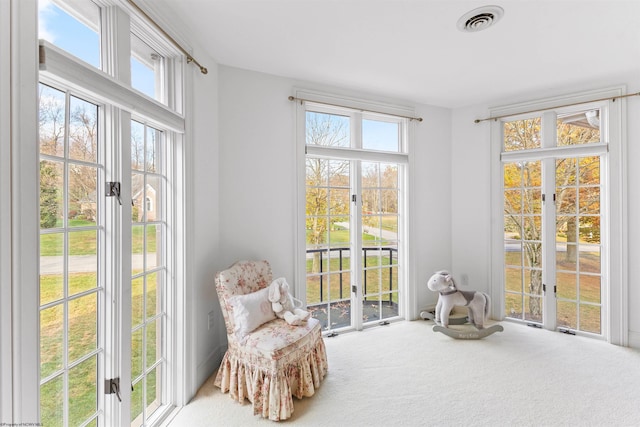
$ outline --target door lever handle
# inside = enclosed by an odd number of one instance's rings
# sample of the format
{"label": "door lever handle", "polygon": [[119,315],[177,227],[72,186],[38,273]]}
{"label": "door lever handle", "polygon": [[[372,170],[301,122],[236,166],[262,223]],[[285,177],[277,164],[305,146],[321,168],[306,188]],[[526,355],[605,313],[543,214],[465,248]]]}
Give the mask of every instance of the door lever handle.
{"label": "door lever handle", "polygon": [[121,403],[122,401],[119,388],[119,378],[113,378],[111,379],[105,379],[105,394],[116,394],[116,396]]}
{"label": "door lever handle", "polygon": [[120,205],[122,205],[121,194],[120,192],[121,188],[121,183],[119,182],[107,182],[106,185],[106,196],[109,197],[115,196],[117,199]]}

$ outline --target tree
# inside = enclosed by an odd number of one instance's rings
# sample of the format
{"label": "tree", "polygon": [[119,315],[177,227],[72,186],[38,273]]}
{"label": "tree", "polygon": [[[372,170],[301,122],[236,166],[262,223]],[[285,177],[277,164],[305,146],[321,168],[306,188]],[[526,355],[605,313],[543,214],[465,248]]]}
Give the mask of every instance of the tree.
{"label": "tree", "polygon": [[[66,183],[68,198],[68,217],[78,214],[95,221],[96,205],[98,146],[97,130],[98,106],[73,96],[69,97],[69,117],[66,116],[66,96],[63,92],[41,84],[39,94],[39,115],[40,153],[48,156],[68,159],[68,174]],[[40,163],[40,186],[41,226],[55,223],[64,212],[59,212],[65,184],[64,170],[61,162],[47,160]],[[65,138],[68,146],[65,153]]]}
{"label": "tree", "polygon": [[59,180],[60,182],[60,173],[53,162],[45,161],[40,161],[40,227],[45,229],[55,227],[57,223],[59,215],[59,203],[61,198]]}
{"label": "tree", "polygon": [[69,159],[78,160],[86,164],[69,163],[69,180],[68,187],[70,211],[76,211],[85,219],[96,221],[97,173],[97,167],[85,163],[97,163],[98,155],[97,120],[98,115],[97,106],[77,98],[71,97],[70,107],[71,113],[69,127]]}
{"label": "tree", "polygon": [[[40,85],[39,96],[40,102],[39,117],[40,153],[52,156],[60,156],[64,154],[65,110],[65,98],[63,93],[44,85]],[[61,216],[60,208],[62,200],[62,177],[63,171],[61,163],[42,160],[40,164],[40,228],[54,228]]]}
{"label": "tree", "polygon": [[[349,214],[349,196],[348,192],[338,190],[338,188],[349,188],[349,162],[316,158],[306,158],[306,216],[307,244],[317,246],[327,243],[327,233],[334,223],[344,221],[344,216]],[[308,112],[306,119],[306,145],[318,145],[334,147],[339,146],[349,146],[348,118],[328,114]],[[312,272],[320,272],[320,253],[314,253]]]}
{"label": "tree", "polygon": [[[528,293],[533,296],[529,300],[529,311],[532,316],[537,317],[542,315],[541,299],[537,297],[542,295],[542,260],[541,187],[541,162],[518,162],[504,165],[504,195],[505,233],[514,233],[522,239],[526,265],[529,269]],[[565,261],[576,263],[580,231],[579,217],[582,224],[591,225],[591,229],[597,229],[599,239],[599,215],[579,216],[581,214],[599,212],[599,157],[584,157],[580,158],[557,159],[555,172],[556,184],[556,235],[566,235],[567,247]],[[541,123],[539,118],[508,122],[504,123],[504,135],[505,151],[523,150],[540,147],[540,135]],[[586,122],[560,117],[557,121],[557,142],[558,146],[576,145],[600,141],[600,131],[598,127]]]}

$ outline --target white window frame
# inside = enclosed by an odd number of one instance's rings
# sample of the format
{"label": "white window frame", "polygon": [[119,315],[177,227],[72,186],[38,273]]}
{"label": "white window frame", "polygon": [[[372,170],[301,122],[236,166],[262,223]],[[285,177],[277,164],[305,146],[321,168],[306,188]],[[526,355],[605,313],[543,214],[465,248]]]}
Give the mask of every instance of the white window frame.
{"label": "white window frame", "polygon": [[[303,255],[306,251],[306,237],[304,232],[306,220],[306,154],[324,158],[394,163],[403,165],[404,173],[399,173],[400,184],[403,189],[399,202],[399,214],[404,217],[403,230],[399,229],[399,248],[404,254],[404,272],[398,285],[401,311],[399,315],[407,320],[416,316],[417,287],[411,278],[415,277],[410,249],[412,245],[410,235],[412,217],[409,212],[412,173],[410,166],[413,162],[411,151],[414,121],[407,119],[398,152],[387,152],[364,150],[360,147],[326,147],[306,145],[306,122],[307,102],[318,107],[312,110],[360,118],[375,119],[376,113],[406,117],[411,117],[415,113],[412,108],[303,89],[294,89],[293,96],[308,101],[296,101],[296,175],[297,179],[296,200],[296,248],[294,273],[296,278],[295,292],[299,299],[306,302],[306,260]],[[362,139],[352,133],[360,130],[351,129],[351,139],[358,142]],[[361,319],[360,307],[353,307],[354,315]],[[360,212],[362,200],[353,208]],[[353,271],[352,274],[356,281],[360,272]]]}
{"label": "white window frame", "polygon": [[[5,203],[0,203],[0,334],[0,347],[4,349],[0,356],[0,421],[17,424],[38,422],[39,406],[39,370],[39,312],[38,269],[33,266],[38,253],[39,238],[38,185],[38,162],[39,150],[37,125],[38,121],[38,0],[2,0],[0,6],[0,137],[0,189],[6,196]],[[190,332],[191,317],[187,315],[186,303],[190,294],[185,285],[189,262],[184,252],[192,248],[186,244],[185,231],[191,232],[185,219],[190,212],[184,202],[191,175],[185,166],[190,160],[190,150],[182,133],[174,133],[173,138],[175,160],[171,167],[185,173],[172,190],[178,206],[174,213],[177,226],[172,230],[175,240],[175,281],[176,295],[166,302],[175,310],[174,341],[167,344],[172,350],[167,356],[175,366],[181,366],[192,372],[178,370],[175,374],[175,384],[171,386],[170,400],[182,406],[195,392],[194,375],[195,369]],[[103,18],[116,19],[124,15],[133,17],[136,12],[122,0],[95,0],[103,8]],[[177,111],[184,111],[184,96],[191,87],[193,72],[185,73],[183,63],[170,70],[171,78],[182,78],[186,79],[184,88],[176,92],[172,101]],[[130,72],[129,60],[110,67],[109,74],[126,80]],[[105,420],[107,425],[120,425],[119,419]],[[128,408],[122,418],[129,422]],[[115,126],[108,132],[118,132]],[[186,119],[188,125],[192,126],[191,120]]]}
{"label": "white window frame", "polygon": [[[36,423],[40,404],[34,397],[39,395],[39,354],[38,335],[39,315],[38,270],[34,266],[34,256],[38,254],[39,230],[35,224],[39,224],[38,199],[38,141],[37,126],[38,120],[37,97],[38,74],[37,51],[37,0],[10,0],[2,2],[2,30],[3,48],[10,46],[10,52],[4,52],[0,57],[2,86],[10,91],[9,99],[1,100],[3,120],[7,120],[9,126],[1,131],[9,133],[9,138],[0,141],[5,150],[10,145],[10,157],[2,156],[2,168],[10,164],[11,183],[2,183],[10,192],[10,225],[2,229],[3,233],[10,229],[10,242],[4,242],[3,249],[10,250],[1,254],[3,266],[3,276],[9,274],[10,280],[1,280],[3,317],[9,315],[11,319],[8,325],[1,325],[3,345],[2,364],[2,422],[8,421],[15,423]],[[10,389],[8,402],[4,402],[6,389]],[[11,341],[8,347],[3,346],[6,339]],[[11,372],[5,378],[5,369]],[[6,265],[10,266],[8,271],[4,269]]]}
{"label": "white window frame", "polygon": [[[47,42],[40,42],[40,50],[44,51],[45,61],[40,67],[42,79],[54,85],[58,84],[86,93],[99,102],[106,103],[105,112],[109,118],[109,128],[104,130],[120,142],[106,157],[117,157],[126,163],[130,157],[130,135],[125,124],[133,118],[164,131],[167,148],[167,173],[173,181],[167,190],[167,205],[166,220],[170,225],[167,229],[168,248],[165,254],[167,261],[167,288],[172,291],[166,296],[166,309],[173,322],[165,320],[167,336],[164,343],[167,370],[162,372],[166,382],[162,394],[165,405],[146,420],[152,425],[161,422],[176,405],[183,404],[188,385],[189,376],[178,372],[177,360],[184,360],[178,349],[186,346],[179,344],[190,340],[181,318],[186,321],[186,310],[178,303],[185,300],[185,257],[181,255],[185,248],[184,239],[186,229],[184,199],[187,178],[185,164],[187,157],[184,152],[185,117],[182,113],[184,105],[184,90],[172,83],[184,77],[184,61],[165,58],[166,76],[162,92],[167,105],[129,88],[130,63],[121,59],[131,54],[128,38],[132,30],[147,43],[163,37],[156,33],[151,35],[152,28],[130,10],[131,16],[114,1],[103,0],[99,3],[103,8],[102,24],[106,31],[121,32],[115,35],[117,45],[112,49],[105,50],[106,39],[102,38],[103,50],[115,56],[103,61],[103,67],[109,74],[96,69],[61,49]],[[130,198],[131,176],[123,171],[122,164],[119,169],[111,172],[116,176],[107,176],[106,181],[120,181],[123,201],[121,214],[107,213],[107,220],[116,232],[122,236],[120,247],[131,248],[131,211]],[[131,258],[124,256],[117,260],[119,275],[106,280],[116,286],[107,290],[107,299],[114,298],[120,300],[120,313],[131,312]],[[122,403],[115,403],[115,399],[107,399],[104,405],[112,405],[112,411],[106,411],[116,418],[104,418],[107,425],[129,425],[131,388],[121,387]],[[131,319],[126,315],[120,323],[117,318],[106,319],[105,328],[117,328],[121,340],[112,347],[114,354],[130,354]],[[131,383],[131,359],[114,360],[105,367],[105,378],[118,376],[123,384]],[[180,54],[168,43],[153,42],[153,46],[163,54],[181,58]],[[118,250],[107,246],[106,253]]]}
{"label": "white window frame", "polygon": [[[0,395],[3,396],[0,402],[0,420],[12,420],[12,351],[6,350],[12,348],[11,329],[11,234],[11,203],[7,203],[6,197],[0,204],[0,348],[4,349],[0,354]],[[0,194],[6,195],[11,194],[11,144],[6,142],[11,142],[11,103],[10,68],[11,43],[12,37],[10,29],[10,2],[1,0],[0,5]]]}
{"label": "white window frame", "polygon": [[[601,173],[602,187],[606,189],[608,197],[601,205],[603,236],[602,246],[608,250],[608,256],[603,259],[603,279],[608,283],[606,295],[603,295],[602,307],[604,316],[602,335],[611,343],[624,346],[628,346],[628,307],[626,302],[628,293],[627,266],[627,209],[626,205],[627,183],[627,167],[625,162],[627,147],[626,136],[623,131],[625,127],[626,100],[622,98],[607,102],[606,109],[608,116],[608,140],[601,144],[591,144],[579,147],[542,148],[531,151],[539,158],[556,155],[560,156],[565,155],[575,157],[594,154],[608,148],[606,167]],[[491,124],[491,175],[492,189],[491,193],[492,221],[491,241],[492,263],[491,273],[493,286],[491,292],[493,300],[492,317],[498,319],[504,319],[504,270],[503,247],[504,234],[502,157],[511,161],[528,157],[528,153],[510,152],[502,154],[502,121],[494,120]],[[509,120],[520,118],[519,112],[525,111],[566,110],[555,106],[573,104],[585,104],[574,108],[582,109],[594,99],[610,99],[624,94],[626,89],[622,87],[615,87],[496,108],[491,110],[491,116],[511,116]]]}

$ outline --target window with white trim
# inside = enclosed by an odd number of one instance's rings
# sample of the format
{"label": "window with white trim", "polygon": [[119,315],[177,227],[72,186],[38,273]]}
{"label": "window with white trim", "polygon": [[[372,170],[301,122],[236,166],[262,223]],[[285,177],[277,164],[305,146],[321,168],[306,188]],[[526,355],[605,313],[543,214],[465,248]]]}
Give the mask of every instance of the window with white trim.
{"label": "window with white trim", "polygon": [[[615,342],[619,340],[621,323],[618,318],[611,316],[611,312],[624,312],[621,302],[609,298],[612,292],[617,293],[626,285],[615,279],[622,276],[622,260],[613,256],[622,241],[623,224],[615,224],[612,219],[622,216],[621,201],[611,196],[622,187],[624,176],[610,172],[621,167],[620,101],[585,101],[569,107],[545,108],[538,113],[508,116],[509,107],[500,112],[501,118],[492,127],[494,153],[500,152],[499,183],[493,188],[500,188],[501,194],[495,194],[495,213],[501,224],[493,236],[497,263],[493,265],[502,286],[502,293],[499,298],[502,317],[554,329],[607,338]],[[589,99],[590,93],[571,98],[576,100]],[[604,96],[592,96],[597,100]]]}
{"label": "window with white trim", "polygon": [[[176,201],[183,183],[183,167],[177,162],[184,125],[180,99],[184,61],[179,51],[137,16],[128,14],[116,1],[64,0],[40,1],[41,70],[40,77],[40,344],[41,348],[40,387],[40,420],[46,425],[155,425],[174,405],[171,385],[176,373],[170,359],[174,315],[171,302],[182,280],[173,272],[177,264],[175,236],[185,228],[176,219]],[[132,64],[129,71],[118,69],[117,64]]]}
{"label": "window with white trim", "polygon": [[403,317],[406,310],[404,300],[407,273],[406,260],[406,216],[409,119],[387,114],[338,107],[306,101],[299,108],[299,124],[304,130],[304,137],[300,131],[298,144],[305,146],[304,201],[304,247],[299,254],[304,273],[304,289],[298,289],[304,294],[307,308],[321,323],[325,332],[349,328],[361,329],[365,326]]}

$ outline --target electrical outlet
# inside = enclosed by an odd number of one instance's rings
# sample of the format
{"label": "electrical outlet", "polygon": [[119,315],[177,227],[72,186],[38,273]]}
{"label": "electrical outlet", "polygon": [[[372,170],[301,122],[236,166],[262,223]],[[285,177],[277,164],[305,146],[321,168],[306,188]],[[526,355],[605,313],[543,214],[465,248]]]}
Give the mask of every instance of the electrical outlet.
{"label": "electrical outlet", "polygon": [[469,279],[468,274],[464,273],[462,274],[461,275],[461,280],[462,286],[467,287],[469,286]]}

